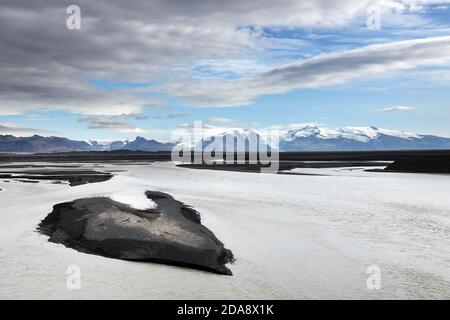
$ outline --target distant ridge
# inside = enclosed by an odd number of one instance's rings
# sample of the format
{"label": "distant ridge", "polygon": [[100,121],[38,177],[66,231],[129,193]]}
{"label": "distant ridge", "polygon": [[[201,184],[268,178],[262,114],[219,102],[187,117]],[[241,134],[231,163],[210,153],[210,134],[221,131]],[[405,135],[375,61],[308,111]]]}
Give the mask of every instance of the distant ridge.
{"label": "distant ridge", "polygon": [[34,153],[50,153],[59,152],[82,151],[89,151],[93,148],[90,144],[84,141],[76,141],[60,137],[44,137],[37,135],[29,137],[17,137],[10,135],[0,135],[0,152]]}
{"label": "distant ridge", "polygon": [[121,150],[154,152],[159,151],[169,151],[176,145],[173,143],[162,143],[155,140],[148,140],[142,137],[138,137],[133,141],[115,141],[111,143],[104,144],[94,141],[89,142],[72,140],[61,137],[45,137],[37,135],[30,137],[17,137],[10,135],[0,135],[0,152],[27,153],[55,153],[79,151],[116,151]]}
{"label": "distant ridge", "polygon": [[[212,149],[224,151],[248,151],[253,152],[259,150],[276,149],[289,152],[334,151],[366,151],[411,150],[433,150],[450,149],[450,138],[428,135],[423,135],[402,131],[384,129],[372,126],[368,127],[348,127],[333,129],[312,125],[301,125],[295,128],[271,130],[279,139],[279,144],[275,146],[265,141],[267,130],[259,130],[236,128],[229,128],[218,134],[208,136],[192,145],[207,151]],[[162,151],[170,151],[177,144],[173,142],[165,143],[156,140],[139,137],[132,141],[114,141],[110,143],[102,143],[95,141],[78,141],[60,137],[45,137],[37,135],[29,137],[17,137],[10,135],[0,135],[0,152],[23,153],[54,153],[80,151],[117,151],[121,150],[153,152]]]}

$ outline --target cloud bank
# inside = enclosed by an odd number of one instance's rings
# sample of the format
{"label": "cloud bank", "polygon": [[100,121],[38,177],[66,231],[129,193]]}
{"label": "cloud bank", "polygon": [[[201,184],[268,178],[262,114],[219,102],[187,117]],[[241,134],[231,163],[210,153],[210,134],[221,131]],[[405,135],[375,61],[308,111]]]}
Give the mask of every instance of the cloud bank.
{"label": "cloud bank", "polygon": [[246,79],[228,80],[211,80],[185,81],[181,80],[168,85],[165,89],[172,95],[181,97],[190,104],[200,106],[237,106],[250,104],[259,96],[267,94],[278,94],[297,89],[308,88],[315,88],[343,84],[362,77],[372,77],[381,73],[411,69],[423,66],[431,66],[448,65],[450,61],[450,36],[439,37],[395,42],[391,43],[373,45],[358,49],[348,51],[319,55],[309,59],[287,63],[271,70]]}
{"label": "cloud bank", "polygon": [[[210,80],[200,81],[187,78],[180,70],[189,70],[200,61],[219,61],[227,60],[244,61],[253,56],[264,55],[273,50],[283,49],[283,42],[265,35],[262,28],[288,28],[311,27],[334,28],[346,26],[356,21],[365,23],[367,7],[374,4],[388,10],[395,8],[400,12],[412,13],[431,4],[443,4],[449,1],[351,0],[334,1],[330,0],[246,0],[213,1],[193,0],[146,0],[122,1],[116,0],[76,1],[82,12],[82,30],[68,30],[65,26],[67,16],[65,9],[73,1],[47,0],[3,0],[0,5],[0,68],[2,72],[0,79],[0,115],[19,114],[31,109],[48,110],[62,109],[89,115],[115,115],[139,113],[144,106],[157,106],[162,104],[159,98],[146,96],[145,93],[159,91],[172,96],[181,97],[183,102],[197,106],[232,106],[249,104],[260,95],[281,93],[296,89],[341,84],[360,77],[395,70],[448,63],[448,38],[438,38],[371,46],[351,51],[320,55],[304,60],[292,61],[276,66],[253,66],[247,69],[237,63],[236,68],[254,74],[249,78],[221,81]],[[149,87],[122,88],[108,90],[92,84],[91,79],[104,79],[123,82],[143,81],[156,84]]]}

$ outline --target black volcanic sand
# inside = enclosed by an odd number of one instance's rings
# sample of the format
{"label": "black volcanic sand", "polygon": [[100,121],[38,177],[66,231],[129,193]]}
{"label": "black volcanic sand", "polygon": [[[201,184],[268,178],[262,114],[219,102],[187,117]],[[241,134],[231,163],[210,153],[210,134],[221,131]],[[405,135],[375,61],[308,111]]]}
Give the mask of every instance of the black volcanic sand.
{"label": "black volcanic sand", "polygon": [[430,157],[423,158],[418,158],[400,159],[395,161],[391,164],[385,168],[385,171],[394,172],[400,172],[423,173],[450,173],[450,157],[445,158],[443,157],[438,158]]}
{"label": "black volcanic sand", "polygon": [[0,165],[0,170],[5,169],[23,169],[42,168],[79,168],[82,166],[78,165],[51,165],[45,164],[41,165],[29,164],[25,164],[15,165],[11,164],[9,165]]}
{"label": "black volcanic sand", "polygon": [[[287,171],[296,168],[327,168],[350,167],[373,166],[386,166],[391,163],[385,162],[357,161],[348,162],[348,161],[307,162],[295,161],[280,161],[279,164],[278,174],[303,175],[312,175],[323,176],[324,174],[301,173],[289,172]],[[221,163],[211,164],[190,164],[181,164],[177,166],[193,169],[202,169],[217,170],[241,172],[245,172],[260,173],[262,168],[266,168],[271,165],[253,164],[243,164],[229,163],[225,164]]]}
{"label": "black volcanic sand", "polygon": [[33,170],[28,171],[0,171],[0,179],[15,179],[20,182],[39,182],[39,180],[66,181],[72,186],[76,186],[89,183],[103,182],[110,179],[114,176],[109,173],[100,172],[92,170]]}
{"label": "black volcanic sand", "polygon": [[[158,161],[171,161],[172,156],[171,152],[109,151],[111,152],[76,152],[60,153],[38,154],[26,154],[0,153],[0,163],[9,164],[15,162],[29,162],[33,163],[44,162],[71,163],[75,162],[80,163],[110,162],[127,161],[141,161],[147,163]],[[392,161],[405,158],[418,157],[450,157],[450,150],[398,150],[394,151],[346,151],[312,152],[279,152],[280,161]],[[191,153],[188,157],[193,158],[194,154]]]}
{"label": "black volcanic sand", "polygon": [[79,199],[74,201],[55,205],[52,212],[39,224],[38,230],[49,237],[50,242],[59,243],[82,252],[126,260],[154,262],[187,267],[204,270],[219,274],[228,275],[233,274],[225,265],[234,261],[232,252],[224,247],[211,231],[202,225],[199,213],[165,193],[148,191],[145,195],[156,203],[156,209],[138,210],[126,205],[104,197]]}

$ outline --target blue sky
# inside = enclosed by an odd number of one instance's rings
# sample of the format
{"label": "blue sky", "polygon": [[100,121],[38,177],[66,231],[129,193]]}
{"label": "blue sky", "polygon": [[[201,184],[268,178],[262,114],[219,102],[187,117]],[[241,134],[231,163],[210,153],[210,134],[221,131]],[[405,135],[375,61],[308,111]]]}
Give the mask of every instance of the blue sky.
{"label": "blue sky", "polygon": [[[20,29],[22,38],[14,42],[9,39],[2,41],[6,53],[2,68],[12,72],[3,78],[4,89],[0,93],[0,134],[30,135],[35,134],[65,136],[73,139],[98,140],[133,139],[136,135],[169,141],[171,133],[178,125],[202,120],[219,127],[266,128],[270,126],[314,123],[330,127],[357,126],[375,126],[427,134],[450,136],[450,58],[450,7],[445,3],[425,4],[419,1],[391,1],[404,7],[396,10],[380,6],[380,30],[370,30],[366,25],[367,15],[364,5],[357,11],[352,0],[347,0],[339,7],[290,16],[290,10],[279,12],[289,23],[280,18],[270,18],[270,12],[278,12],[267,3],[267,11],[243,12],[236,1],[235,7],[211,9],[212,13],[202,13],[205,8],[199,8],[198,13],[184,13],[183,22],[170,23],[171,12],[162,10],[169,22],[153,20],[145,15],[130,18],[140,26],[136,28],[124,17],[123,25],[111,27],[88,23],[85,30],[74,31],[60,30],[61,34],[45,34],[45,28],[52,27],[51,23],[42,28],[42,48],[31,53],[21,48],[34,47],[37,31],[26,25]],[[5,22],[10,35],[19,27],[7,18]],[[81,11],[95,12],[89,3],[81,1]],[[23,63],[17,63],[13,52],[24,52]],[[297,6],[296,1],[283,0],[288,5]],[[70,37],[68,45],[57,42]],[[104,36],[104,43],[98,43],[99,36]]]}

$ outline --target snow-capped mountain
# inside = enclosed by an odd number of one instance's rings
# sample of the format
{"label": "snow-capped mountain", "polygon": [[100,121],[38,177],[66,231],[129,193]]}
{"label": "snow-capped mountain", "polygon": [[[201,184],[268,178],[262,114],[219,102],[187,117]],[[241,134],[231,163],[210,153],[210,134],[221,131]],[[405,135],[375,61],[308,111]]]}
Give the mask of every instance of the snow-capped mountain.
{"label": "snow-capped mountain", "polygon": [[267,150],[263,148],[277,149],[281,151],[359,151],[382,150],[450,149],[450,139],[431,135],[421,135],[409,132],[385,129],[374,127],[347,127],[334,129],[312,125],[302,125],[295,128],[284,129],[258,130],[231,129],[219,134],[211,136],[198,143],[197,148],[201,145],[204,150],[214,148],[218,150],[231,150],[246,151]]}
{"label": "snow-capped mountain", "polygon": [[305,125],[298,128],[288,130],[280,134],[280,150],[285,151],[359,151],[382,150],[400,150],[423,149],[450,149],[450,138],[441,137],[430,135],[420,135],[408,132],[384,129],[372,126],[370,127],[348,127],[333,129],[310,125]]}
{"label": "snow-capped mountain", "polygon": [[420,138],[420,136],[416,134],[403,131],[398,131],[378,128],[373,126],[369,127],[348,127],[333,129],[310,125],[306,125],[295,129],[289,129],[284,136],[284,140],[288,141],[292,141],[299,138],[304,138],[315,137],[325,139],[336,139],[340,138],[345,139],[355,140],[363,142],[367,142],[372,139],[375,139],[381,135],[384,135],[408,139],[413,138]]}
{"label": "snow-capped mountain", "polygon": [[89,141],[92,151],[115,151],[119,150],[138,151],[154,152],[159,151],[171,151],[176,144],[174,143],[164,143],[154,140],[148,140],[142,137],[138,136],[134,141],[127,140],[118,140],[110,142],[105,142]]}
{"label": "snow-capped mountain", "polygon": [[[157,151],[171,151],[176,144],[174,143],[162,143],[155,140],[148,140],[142,137],[135,137],[137,138],[133,141],[126,142],[123,146],[119,146],[118,142],[113,142],[108,149],[113,150],[119,150],[140,151],[154,152]],[[115,149],[116,145],[120,149]]]}
{"label": "snow-capped mountain", "polygon": [[196,147],[208,151],[237,152],[237,151],[242,152],[244,151],[249,152],[256,152],[259,150],[270,150],[270,147],[262,135],[251,129],[243,129],[235,128],[217,135],[210,136],[197,143]]}

